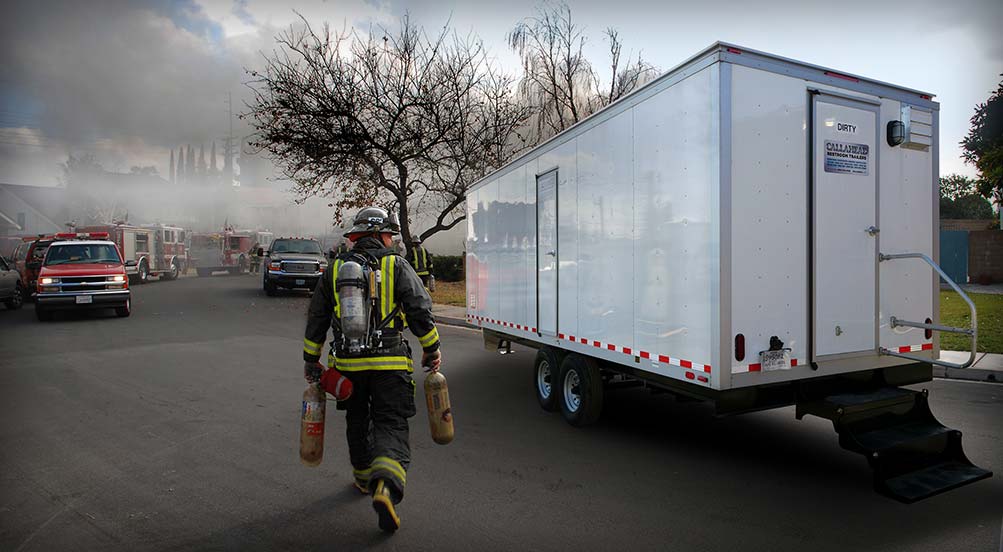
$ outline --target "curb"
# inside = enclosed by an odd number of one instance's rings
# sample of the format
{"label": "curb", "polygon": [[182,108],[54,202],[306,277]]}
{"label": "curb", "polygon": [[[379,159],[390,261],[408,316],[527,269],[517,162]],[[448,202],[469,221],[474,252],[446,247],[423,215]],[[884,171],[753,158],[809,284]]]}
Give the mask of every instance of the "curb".
{"label": "curb", "polygon": [[1003,383],[1003,373],[997,370],[991,370],[976,368],[959,369],[934,366],[933,371],[933,376],[939,378],[961,380],[986,382],[995,383]]}
{"label": "curb", "polygon": [[435,320],[437,324],[440,323],[445,325],[465,328],[470,329],[480,329],[479,327],[467,323],[464,319],[446,316],[441,316],[433,314]]}

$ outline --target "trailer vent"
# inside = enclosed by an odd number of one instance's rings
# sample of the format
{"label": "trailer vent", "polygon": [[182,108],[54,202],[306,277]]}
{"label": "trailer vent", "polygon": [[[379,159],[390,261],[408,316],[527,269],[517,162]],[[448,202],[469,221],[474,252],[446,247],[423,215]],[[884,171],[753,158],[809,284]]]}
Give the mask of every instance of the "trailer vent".
{"label": "trailer vent", "polygon": [[901,143],[902,147],[919,151],[928,151],[932,144],[933,130],[932,125],[933,121],[932,112],[928,110],[921,109],[904,103],[901,108],[901,114],[900,119],[903,123],[905,128],[904,130],[905,140]]}

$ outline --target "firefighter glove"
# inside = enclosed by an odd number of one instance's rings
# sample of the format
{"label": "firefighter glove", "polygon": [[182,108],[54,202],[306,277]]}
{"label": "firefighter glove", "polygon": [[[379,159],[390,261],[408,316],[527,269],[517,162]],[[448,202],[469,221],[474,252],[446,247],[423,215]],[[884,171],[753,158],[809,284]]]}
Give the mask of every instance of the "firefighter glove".
{"label": "firefighter glove", "polygon": [[441,350],[438,349],[431,352],[424,352],[422,356],[422,365],[425,369],[426,372],[437,372],[441,364]]}
{"label": "firefighter glove", "polygon": [[323,370],[322,365],[317,362],[308,362],[310,361],[304,363],[304,377],[308,383],[314,383],[320,380]]}

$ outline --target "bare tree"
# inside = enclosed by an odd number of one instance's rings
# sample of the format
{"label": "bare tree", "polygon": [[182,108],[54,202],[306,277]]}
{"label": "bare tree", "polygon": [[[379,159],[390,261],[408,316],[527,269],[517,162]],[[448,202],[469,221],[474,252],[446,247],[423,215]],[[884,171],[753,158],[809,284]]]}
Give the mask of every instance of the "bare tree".
{"label": "bare tree", "polygon": [[401,220],[403,241],[410,247],[414,210],[430,214],[436,223],[419,234],[422,240],[456,225],[465,218],[463,204],[469,184],[504,162],[521,146],[514,133],[528,120],[530,109],[516,101],[513,80],[493,68],[480,41],[475,36],[459,37],[446,27],[432,38],[405,16],[396,32],[373,28],[365,35],[355,31],[332,32],[327,24],[318,33],[304,20],[277,37],[278,51],[265,58],[265,69],[251,72],[254,98],[246,114],[256,131],[251,145],[267,152],[293,184],[300,200],[317,195],[331,197],[338,223],[344,210],[374,203],[396,210]]}
{"label": "bare tree", "polygon": [[629,93],[654,76],[657,69],[640,56],[623,58],[623,43],[617,30],[608,27],[603,34],[609,45],[610,63],[609,84],[604,86],[600,74],[585,57],[584,50],[588,40],[583,28],[575,23],[569,5],[562,4],[542,4],[535,16],[522,20],[508,35],[509,46],[520,56],[524,73],[518,86],[523,100],[533,108],[535,134],[530,138],[533,145],[564,130]]}

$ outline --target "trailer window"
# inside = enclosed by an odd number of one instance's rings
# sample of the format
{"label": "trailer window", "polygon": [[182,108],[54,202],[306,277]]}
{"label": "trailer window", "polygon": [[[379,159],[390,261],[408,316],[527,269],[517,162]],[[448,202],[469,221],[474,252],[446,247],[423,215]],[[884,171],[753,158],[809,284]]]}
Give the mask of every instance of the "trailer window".
{"label": "trailer window", "polygon": [[150,251],[149,246],[149,235],[145,234],[137,234],[135,238],[136,250],[137,253],[147,253]]}

